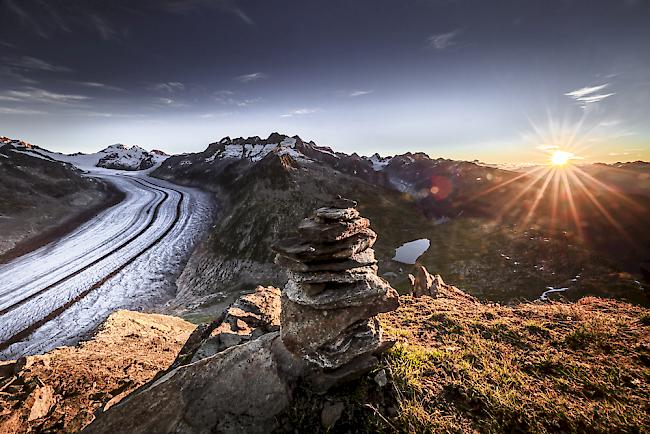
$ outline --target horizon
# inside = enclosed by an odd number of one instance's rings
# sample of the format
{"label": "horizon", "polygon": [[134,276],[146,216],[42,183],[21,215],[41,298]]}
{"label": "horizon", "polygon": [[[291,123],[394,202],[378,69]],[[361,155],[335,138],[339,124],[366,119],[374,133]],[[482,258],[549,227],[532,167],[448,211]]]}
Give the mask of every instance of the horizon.
{"label": "horizon", "polygon": [[[368,154],[361,154],[355,151],[343,153],[350,155],[354,153],[360,156],[369,158],[376,154],[383,158],[390,158],[408,153],[415,154],[423,153],[431,159],[441,159],[453,161],[460,161],[471,162],[487,166],[492,166],[504,169],[508,169],[513,168],[517,169],[532,168],[538,166],[549,166],[553,165],[552,160],[554,154],[552,148],[545,156],[544,160],[535,162],[531,161],[501,162],[484,161],[477,159],[462,159],[436,156],[424,151],[414,150],[408,150],[401,154],[382,154],[378,153]],[[204,147],[195,151],[175,153],[171,153],[164,149],[152,147],[147,147],[137,143],[131,144],[118,142],[105,145],[100,145],[93,150],[89,150],[85,152],[80,152],[83,154],[92,154],[100,152],[112,146],[123,146],[129,149],[133,147],[138,147],[146,151],[150,152],[155,150],[163,152],[170,156],[188,154],[200,152],[206,149],[210,144],[217,143],[226,138],[236,139],[257,137],[254,135],[246,137],[238,136],[227,136],[209,141]],[[600,164],[626,164],[638,162],[646,163],[650,163],[650,161],[642,160],[623,159],[619,160],[606,162],[602,161],[571,161],[571,165],[579,166],[583,165]],[[12,137],[8,137],[9,139],[26,141],[24,142],[55,152],[68,155],[71,154],[51,148],[39,143],[35,143],[20,138]],[[263,136],[256,136],[264,139],[273,134],[278,134],[290,137],[298,137],[307,143],[311,141],[304,138],[296,134],[286,134],[279,132],[274,132]],[[324,145],[314,142],[317,146],[329,148],[331,146]],[[335,149],[334,152],[342,152]],[[78,150],[71,153],[78,153]]]}
{"label": "horizon", "polygon": [[644,48],[650,40],[650,2],[622,1],[504,2],[496,6],[468,0],[452,1],[360,2],[286,2],[288,10],[257,1],[143,1],[134,6],[121,0],[106,6],[93,0],[82,5],[69,1],[59,2],[43,14],[37,1],[5,1],[0,8],[0,132],[62,153],[94,152],[113,143],[137,144],[147,149],[161,149],[171,154],[199,152],[220,137],[268,136],[273,131],[283,131],[345,153],[392,155],[421,151],[434,158],[487,162],[491,164],[547,163],[549,149],[568,150],[584,163],[650,160],[650,52]]}

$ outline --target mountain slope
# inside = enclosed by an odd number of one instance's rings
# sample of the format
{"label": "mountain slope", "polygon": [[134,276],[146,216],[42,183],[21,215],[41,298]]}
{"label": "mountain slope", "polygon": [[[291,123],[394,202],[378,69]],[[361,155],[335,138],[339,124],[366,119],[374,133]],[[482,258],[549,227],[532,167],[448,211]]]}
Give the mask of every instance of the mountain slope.
{"label": "mountain slope", "polygon": [[297,138],[293,139],[274,134],[266,140],[255,138],[247,141],[224,139],[219,143],[210,145],[203,153],[172,157],[151,175],[178,182],[214,190],[220,199],[222,212],[215,227],[209,237],[193,255],[178,282],[179,290],[177,301],[181,306],[199,296],[205,306],[217,303],[213,309],[219,309],[224,301],[232,300],[241,290],[248,290],[258,282],[282,284],[287,277],[273,262],[274,255],[269,248],[272,241],[287,236],[301,219],[320,204],[342,195],[359,201],[359,210],[373,219],[373,225],[384,230],[387,236],[377,242],[376,248],[384,258],[391,256],[395,244],[408,241],[408,235],[393,227],[395,220],[384,217],[402,212],[412,216],[414,223],[426,224],[426,220],[410,201],[406,200],[398,193],[337,171],[306,156],[304,144]]}
{"label": "mountain slope", "polygon": [[81,172],[72,165],[55,160],[44,154],[43,150],[27,143],[2,137],[0,141],[0,232],[3,236],[0,240],[0,260],[4,260],[30,250],[51,240],[72,229],[101,210],[121,200],[121,195],[110,186],[95,179],[82,176]]}

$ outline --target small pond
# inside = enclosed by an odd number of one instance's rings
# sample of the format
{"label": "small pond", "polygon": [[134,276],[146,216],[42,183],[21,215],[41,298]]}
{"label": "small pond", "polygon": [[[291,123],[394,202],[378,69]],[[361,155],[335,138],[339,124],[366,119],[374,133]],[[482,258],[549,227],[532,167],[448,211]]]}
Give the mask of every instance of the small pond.
{"label": "small pond", "polygon": [[425,252],[429,249],[431,243],[429,239],[419,239],[412,241],[408,242],[397,248],[393,260],[406,264],[415,264],[418,258]]}

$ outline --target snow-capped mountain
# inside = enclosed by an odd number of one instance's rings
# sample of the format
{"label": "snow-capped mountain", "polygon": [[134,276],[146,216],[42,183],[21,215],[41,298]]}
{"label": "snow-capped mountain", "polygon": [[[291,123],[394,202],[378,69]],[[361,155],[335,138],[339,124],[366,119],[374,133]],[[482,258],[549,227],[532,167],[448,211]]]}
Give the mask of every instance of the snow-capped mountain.
{"label": "snow-capped mountain", "polygon": [[112,169],[129,170],[142,170],[152,168],[169,157],[161,151],[153,152],[149,152],[138,146],[127,147],[121,144],[116,144],[110,146],[98,153],[102,155],[95,166]]}
{"label": "snow-capped mountain", "polygon": [[138,146],[134,146],[128,147],[122,144],[114,144],[98,152],[89,154],[77,153],[68,155],[64,154],[46,151],[45,154],[54,159],[70,163],[82,169],[88,169],[94,167],[100,167],[109,169],[126,170],[132,171],[149,169],[158,165],[170,156],[159,150],[149,152]]}
{"label": "snow-capped mountain", "polygon": [[82,153],[66,154],[51,151],[23,141],[0,136],[0,146],[5,145],[12,145],[17,151],[28,153],[32,156],[60,161],[71,164],[78,168],[86,170],[95,167],[100,167],[110,169],[125,170],[132,171],[150,169],[159,165],[170,156],[164,152],[159,150],[148,151],[136,145],[128,147],[122,144],[117,144],[111,145],[100,151],[95,153],[86,154]]}

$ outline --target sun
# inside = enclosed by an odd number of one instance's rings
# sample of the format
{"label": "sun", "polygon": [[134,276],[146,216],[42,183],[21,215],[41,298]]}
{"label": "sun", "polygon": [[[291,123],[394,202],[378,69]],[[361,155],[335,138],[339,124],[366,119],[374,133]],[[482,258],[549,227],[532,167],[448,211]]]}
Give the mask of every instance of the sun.
{"label": "sun", "polygon": [[557,150],[551,155],[550,164],[553,166],[564,166],[569,163],[574,154],[565,151]]}

